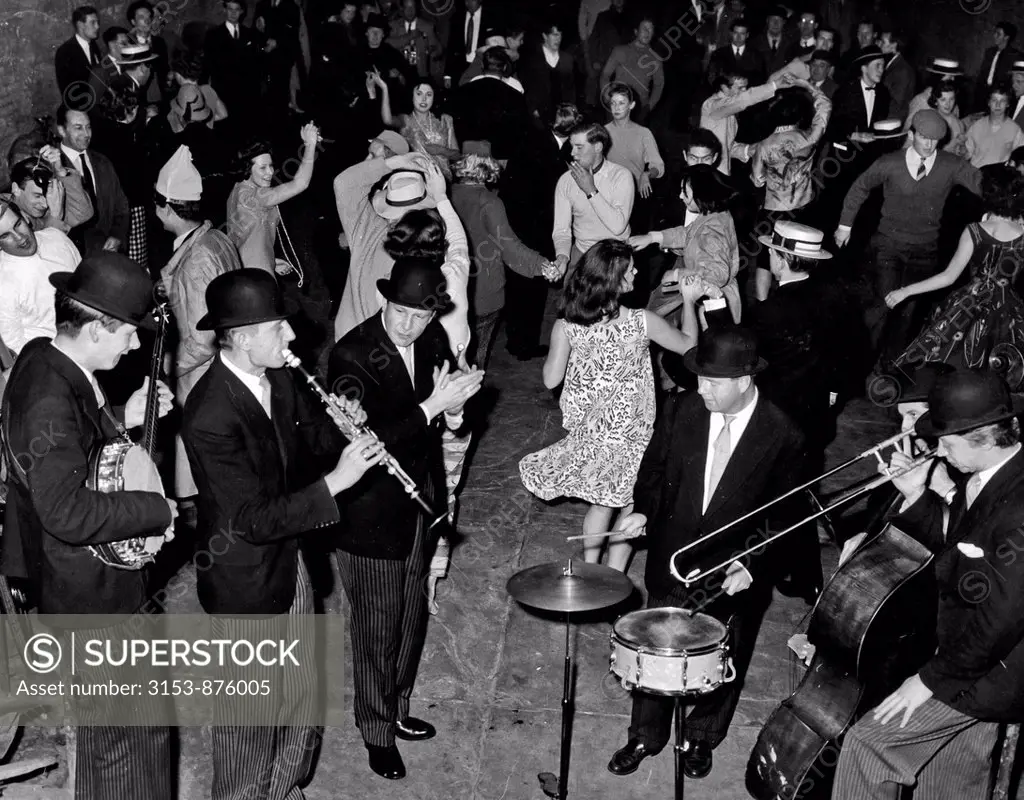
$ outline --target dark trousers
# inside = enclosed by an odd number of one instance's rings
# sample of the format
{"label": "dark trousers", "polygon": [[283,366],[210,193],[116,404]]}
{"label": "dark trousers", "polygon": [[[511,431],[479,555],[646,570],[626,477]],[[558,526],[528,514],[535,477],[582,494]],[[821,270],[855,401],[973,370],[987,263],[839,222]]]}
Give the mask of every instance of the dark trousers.
{"label": "dark trousers", "polygon": [[[723,595],[701,610],[729,626],[730,652],[736,672],[735,680],[693,701],[687,700],[690,710],[686,720],[686,738],[692,741],[705,741],[713,749],[724,740],[739,699],[745,675],[752,657],[762,618],[771,600],[771,587],[759,587],[755,585],[732,597]],[[635,691],[628,738],[636,739],[651,749],[659,750],[670,742],[675,699]],[[646,607],[694,607],[685,590],[680,589],[665,597],[650,597]]]}
{"label": "dark trousers", "polygon": [[938,254],[935,245],[913,245],[895,241],[883,235],[877,235],[870,240],[869,257],[872,261],[873,295],[865,313],[865,322],[868,328],[873,349],[878,354],[883,367],[891,363],[904,351],[921,327],[930,304],[925,298],[911,297],[890,311],[885,304],[885,297],[890,292],[933,275],[936,271]]}
{"label": "dark trousers", "polygon": [[259,641],[265,639],[299,640],[296,658],[308,669],[287,669],[260,667],[257,662],[236,670],[227,670],[226,679],[267,680],[273,689],[265,698],[247,697],[243,705],[238,698],[220,695],[214,702],[212,800],[299,800],[303,797],[300,787],[308,781],[319,740],[315,662],[315,631],[313,594],[308,575],[300,555],[294,600],[288,614],[266,619],[235,619],[212,617],[211,628],[214,637]]}
{"label": "dark trousers", "polygon": [[537,348],[539,344],[548,288],[548,283],[541,278],[526,278],[507,268],[505,272],[506,276],[504,317],[506,332],[506,347],[509,352],[517,355]]}
{"label": "dark trousers", "polygon": [[427,533],[420,517],[412,550],[405,560],[379,559],[353,555],[340,550],[338,560],[341,578],[350,607],[351,638],[353,651],[354,716],[366,745],[391,746],[395,740],[395,722],[409,716],[410,699],[425,638],[427,622],[427,579],[430,554],[425,545]]}

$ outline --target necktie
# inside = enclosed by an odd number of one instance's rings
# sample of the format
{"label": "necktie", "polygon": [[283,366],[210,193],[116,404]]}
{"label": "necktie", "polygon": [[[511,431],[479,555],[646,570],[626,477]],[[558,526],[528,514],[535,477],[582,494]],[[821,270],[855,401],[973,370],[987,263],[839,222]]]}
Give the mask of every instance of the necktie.
{"label": "necktie", "polygon": [[723,427],[716,439],[713,447],[712,464],[707,493],[704,502],[705,509],[707,508],[726,469],[731,453],[731,436],[730,427],[735,418],[731,415],[724,415],[724,422]]}
{"label": "necktie", "polygon": [[924,177],[926,172],[926,167],[924,161],[925,160],[921,160],[916,174],[916,180],[920,180]]}
{"label": "necktie", "polygon": [[739,58],[741,55],[740,49],[737,47],[734,48],[734,53],[736,58]]}
{"label": "necktie", "polygon": [[776,54],[777,52],[778,43],[777,39],[772,39],[770,43],[771,50],[773,54]]}
{"label": "necktie", "polygon": [[966,487],[966,508],[969,509],[974,503],[981,491],[981,478],[980,473],[975,473],[969,480]]}
{"label": "necktie", "polygon": [[95,184],[84,153],[80,154],[80,169],[83,179],[83,185],[91,199],[95,201],[96,197]]}
{"label": "necktie", "polygon": [[265,372],[260,378],[261,396],[261,404],[268,417],[272,419],[271,406],[271,386]]}
{"label": "necktie", "polygon": [[412,23],[407,21],[406,24],[406,32],[408,33],[412,31]]}
{"label": "necktie", "polygon": [[472,14],[469,14],[466,29],[466,50],[467,56],[473,53],[474,25],[474,19]]}
{"label": "necktie", "polygon": [[239,36],[239,34],[237,26],[231,26],[232,39],[237,40]]}

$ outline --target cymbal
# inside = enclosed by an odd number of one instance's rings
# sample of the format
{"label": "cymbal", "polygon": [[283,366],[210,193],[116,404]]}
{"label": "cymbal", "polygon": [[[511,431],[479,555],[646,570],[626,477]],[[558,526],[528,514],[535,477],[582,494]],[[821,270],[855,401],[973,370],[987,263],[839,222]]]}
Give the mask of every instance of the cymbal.
{"label": "cymbal", "polygon": [[610,567],[577,561],[567,560],[539,565],[522,570],[510,578],[506,588],[510,595],[524,605],[548,611],[573,612],[596,610],[613,605],[629,596],[635,587],[626,575]]}

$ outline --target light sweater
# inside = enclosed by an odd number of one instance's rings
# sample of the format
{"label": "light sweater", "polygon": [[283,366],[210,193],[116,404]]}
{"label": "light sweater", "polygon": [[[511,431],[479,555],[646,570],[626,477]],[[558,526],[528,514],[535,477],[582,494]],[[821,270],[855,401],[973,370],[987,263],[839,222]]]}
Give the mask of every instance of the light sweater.
{"label": "light sweater", "polygon": [[556,184],[554,202],[554,222],[552,238],[556,256],[570,256],[573,244],[584,254],[598,241],[609,238],[625,241],[630,235],[629,220],[632,210],[635,192],[633,175],[625,168],[606,159],[593,175],[597,192],[589,200],[568,171],[561,176]]}
{"label": "light sweater", "polygon": [[979,168],[987,165],[1005,163],[1014,149],[1024,144],[1024,134],[1019,126],[1009,118],[1005,119],[997,129],[993,128],[987,116],[976,121],[967,131],[966,146],[966,153],[972,165]]}
{"label": "light sweater", "polygon": [[80,252],[65,234],[54,228],[46,228],[35,233],[38,248],[35,255],[28,257],[19,257],[0,252],[0,338],[12,351],[19,352],[26,343],[37,337],[53,338],[56,334],[54,300],[56,291],[49,281],[49,275],[58,272],[72,272],[81,260]]}
{"label": "light sweater", "polygon": [[630,120],[624,127],[613,122],[607,123],[605,127],[612,139],[612,146],[607,156],[608,160],[627,168],[633,176],[635,181],[639,180],[644,171],[644,167],[647,163],[659,177],[665,174],[665,166],[654,136],[649,129]]}

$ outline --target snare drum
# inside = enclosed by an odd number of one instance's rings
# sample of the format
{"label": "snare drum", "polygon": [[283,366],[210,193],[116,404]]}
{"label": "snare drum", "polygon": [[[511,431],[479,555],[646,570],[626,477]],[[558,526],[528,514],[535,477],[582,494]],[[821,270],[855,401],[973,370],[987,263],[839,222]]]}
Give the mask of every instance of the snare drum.
{"label": "snare drum", "polygon": [[735,678],[735,670],[728,654],[727,627],[711,616],[700,613],[691,616],[689,611],[680,608],[663,607],[637,611],[623,616],[614,624],[611,639],[610,671],[618,676],[626,690],[636,689],[652,694],[670,696],[707,693]]}

